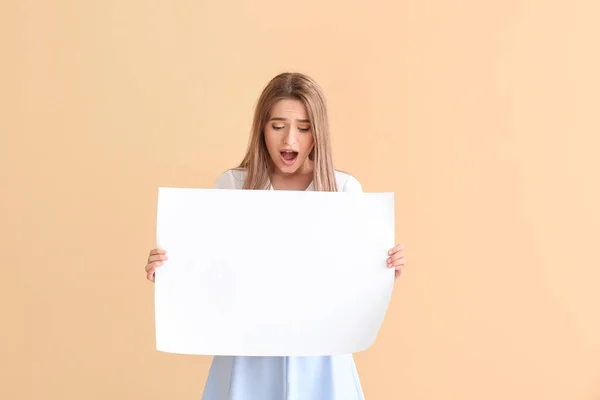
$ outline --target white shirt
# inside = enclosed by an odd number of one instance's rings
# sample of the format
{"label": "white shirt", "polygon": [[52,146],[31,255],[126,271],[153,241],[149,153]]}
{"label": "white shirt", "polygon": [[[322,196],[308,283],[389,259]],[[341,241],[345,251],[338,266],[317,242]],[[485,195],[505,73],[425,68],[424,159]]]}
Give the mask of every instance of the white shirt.
{"label": "white shirt", "polygon": [[[274,357],[214,356],[203,394],[202,400],[365,400],[353,356],[349,355],[306,357]],[[244,170],[233,169],[225,172],[216,180],[215,189],[242,189],[246,174]],[[363,192],[359,182],[349,174],[339,171],[334,171],[339,192]],[[315,190],[312,182],[306,190]]]}
{"label": "white shirt", "polygon": [[[246,173],[244,170],[238,169],[230,169],[222,174],[218,177],[214,187],[220,189],[242,189],[245,181]],[[338,191],[343,192],[362,192],[362,187],[358,180],[351,175],[347,173],[335,170],[335,174]],[[306,190],[310,191],[314,190],[314,185],[312,181]]]}

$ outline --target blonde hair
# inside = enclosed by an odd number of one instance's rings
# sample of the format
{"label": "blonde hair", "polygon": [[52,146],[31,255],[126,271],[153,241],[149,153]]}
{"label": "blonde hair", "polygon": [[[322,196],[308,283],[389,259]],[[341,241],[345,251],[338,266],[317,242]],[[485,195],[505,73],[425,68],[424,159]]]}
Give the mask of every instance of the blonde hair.
{"label": "blonde hair", "polygon": [[268,188],[273,167],[265,142],[263,129],[268,121],[273,106],[282,99],[294,99],[302,101],[306,108],[311,123],[314,142],[314,146],[309,158],[314,161],[313,183],[316,191],[337,191],[337,187],[332,158],[329,123],[325,97],[320,87],[309,77],[300,73],[283,73],[276,76],[267,84],[259,98],[255,109],[250,138],[246,154],[238,168],[246,170],[246,177],[243,189],[258,190],[263,190]]}

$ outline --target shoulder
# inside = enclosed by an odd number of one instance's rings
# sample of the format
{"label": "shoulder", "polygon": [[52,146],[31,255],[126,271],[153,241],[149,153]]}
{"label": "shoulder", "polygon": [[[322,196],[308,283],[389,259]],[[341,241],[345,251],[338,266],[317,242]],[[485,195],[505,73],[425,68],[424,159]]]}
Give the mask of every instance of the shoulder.
{"label": "shoulder", "polygon": [[338,191],[343,192],[362,192],[362,186],[356,178],[350,174],[346,172],[338,170],[335,170],[336,182],[338,187]]}
{"label": "shoulder", "polygon": [[245,181],[246,175],[246,170],[237,168],[233,168],[228,170],[227,170],[217,177],[214,187],[216,189],[242,189]]}

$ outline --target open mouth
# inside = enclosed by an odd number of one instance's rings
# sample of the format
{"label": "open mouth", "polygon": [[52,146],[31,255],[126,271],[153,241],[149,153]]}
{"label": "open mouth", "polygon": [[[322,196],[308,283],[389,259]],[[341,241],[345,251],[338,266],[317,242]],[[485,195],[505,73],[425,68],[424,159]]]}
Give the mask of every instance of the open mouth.
{"label": "open mouth", "polygon": [[280,153],[282,161],[285,165],[293,165],[296,160],[298,156],[298,152],[289,150],[287,150],[280,152]]}

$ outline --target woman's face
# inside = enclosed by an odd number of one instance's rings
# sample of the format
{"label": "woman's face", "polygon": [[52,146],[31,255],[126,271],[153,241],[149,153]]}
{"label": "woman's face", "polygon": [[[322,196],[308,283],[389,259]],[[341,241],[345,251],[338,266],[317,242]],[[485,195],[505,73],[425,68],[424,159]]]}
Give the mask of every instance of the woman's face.
{"label": "woman's face", "polygon": [[272,107],[269,119],[264,128],[264,135],[267,149],[274,164],[279,173],[290,174],[308,172],[310,169],[311,162],[308,157],[313,148],[314,141],[312,128],[305,105],[301,101],[294,99],[284,99],[279,101]]}

